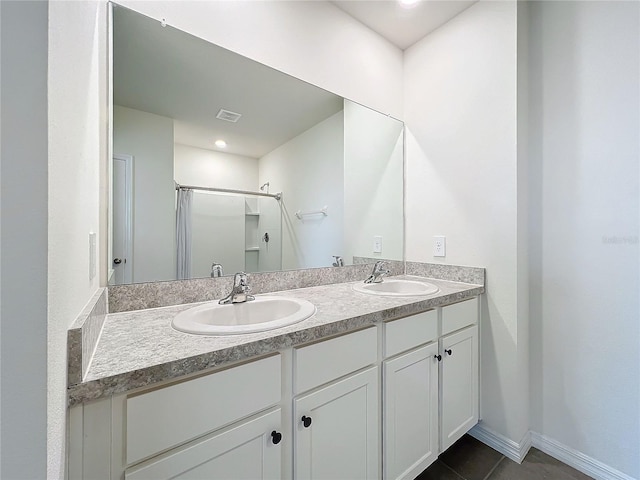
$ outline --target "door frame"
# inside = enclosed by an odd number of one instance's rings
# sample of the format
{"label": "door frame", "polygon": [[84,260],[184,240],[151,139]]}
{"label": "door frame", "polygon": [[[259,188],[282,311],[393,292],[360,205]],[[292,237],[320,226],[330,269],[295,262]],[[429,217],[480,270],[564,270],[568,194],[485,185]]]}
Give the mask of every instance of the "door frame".
{"label": "door frame", "polygon": [[[123,274],[124,278],[123,283],[128,284],[133,282],[132,274],[133,256],[133,164],[134,156],[126,154],[113,154],[113,160],[124,161],[125,177],[125,182],[124,189],[125,193],[124,206],[124,254],[125,262],[123,266]],[[113,272],[113,258],[111,258],[109,268],[109,277],[112,278]]]}

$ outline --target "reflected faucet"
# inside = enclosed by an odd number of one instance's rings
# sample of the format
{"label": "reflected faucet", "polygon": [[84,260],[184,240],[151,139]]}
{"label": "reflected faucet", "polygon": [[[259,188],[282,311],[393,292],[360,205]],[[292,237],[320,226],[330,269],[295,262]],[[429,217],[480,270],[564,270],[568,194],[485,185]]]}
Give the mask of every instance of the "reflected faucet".
{"label": "reflected faucet", "polygon": [[220,277],[223,276],[223,269],[222,265],[214,262],[211,267],[211,276],[212,278],[216,277]]}
{"label": "reflected faucet", "polygon": [[384,281],[382,277],[389,274],[390,270],[383,268],[386,262],[382,261],[377,261],[375,264],[372,272],[368,278],[364,280],[364,283],[380,283]]}
{"label": "reflected faucet", "polygon": [[344,261],[342,257],[340,256],[334,256],[332,257],[336,260],[335,261],[333,264],[334,267],[343,267],[344,265]]}
{"label": "reflected faucet", "polygon": [[237,272],[234,277],[234,284],[231,292],[225,297],[217,302],[222,305],[234,303],[242,303],[256,299],[253,295],[249,295],[250,288],[247,281],[247,274],[243,272]]}

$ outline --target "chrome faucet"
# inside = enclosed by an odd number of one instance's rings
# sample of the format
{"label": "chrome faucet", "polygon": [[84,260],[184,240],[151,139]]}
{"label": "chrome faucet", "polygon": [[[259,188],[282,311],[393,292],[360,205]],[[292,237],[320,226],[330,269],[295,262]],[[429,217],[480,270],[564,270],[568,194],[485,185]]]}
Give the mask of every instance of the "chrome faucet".
{"label": "chrome faucet", "polygon": [[217,277],[221,277],[223,274],[223,269],[222,265],[214,262],[211,267],[211,276],[212,278]]}
{"label": "chrome faucet", "polygon": [[383,268],[386,262],[382,261],[377,261],[375,264],[372,272],[368,278],[364,280],[364,283],[380,283],[383,281],[382,277],[389,274],[391,272],[387,269]]}
{"label": "chrome faucet", "polygon": [[332,257],[336,260],[335,261],[333,264],[334,267],[343,267],[344,265],[344,261],[342,257],[340,256],[334,256]]}
{"label": "chrome faucet", "polygon": [[256,299],[253,295],[247,294],[250,290],[247,280],[247,274],[243,272],[235,273],[234,280],[234,284],[231,292],[225,297],[217,302],[222,305],[226,304],[247,302]]}

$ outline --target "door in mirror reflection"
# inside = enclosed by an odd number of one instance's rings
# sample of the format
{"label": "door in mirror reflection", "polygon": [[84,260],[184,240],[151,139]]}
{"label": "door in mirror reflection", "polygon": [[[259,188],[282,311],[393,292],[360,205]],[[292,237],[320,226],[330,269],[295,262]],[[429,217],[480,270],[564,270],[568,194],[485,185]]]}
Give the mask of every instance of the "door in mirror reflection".
{"label": "door in mirror reflection", "polygon": [[132,250],[132,190],[133,158],[128,155],[115,155],[112,160],[112,194],[113,198],[112,225],[111,278],[113,284],[125,284],[132,283],[132,267],[133,263]]}

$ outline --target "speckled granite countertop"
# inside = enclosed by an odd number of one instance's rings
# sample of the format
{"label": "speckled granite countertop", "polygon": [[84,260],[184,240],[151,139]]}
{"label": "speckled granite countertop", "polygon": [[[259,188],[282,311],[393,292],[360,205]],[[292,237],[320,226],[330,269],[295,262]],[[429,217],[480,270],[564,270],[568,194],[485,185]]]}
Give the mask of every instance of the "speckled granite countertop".
{"label": "speckled granite countertop", "polygon": [[[316,305],[318,311],[311,318],[290,326],[266,332],[228,336],[204,336],[187,334],[174,330],[171,326],[172,319],[178,313],[200,303],[108,314],[90,364],[82,382],[69,386],[68,395],[69,406],[148,385],[215,367],[219,367],[289,347],[320,339],[384,321],[405,316],[472,297],[484,293],[484,286],[433,279],[422,278],[440,288],[439,293],[426,297],[389,297],[369,295],[356,292],[352,289],[353,282],[319,286],[279,292],[269,294],[306,299]],[[418,278],[401,276],[393,278]]]}

